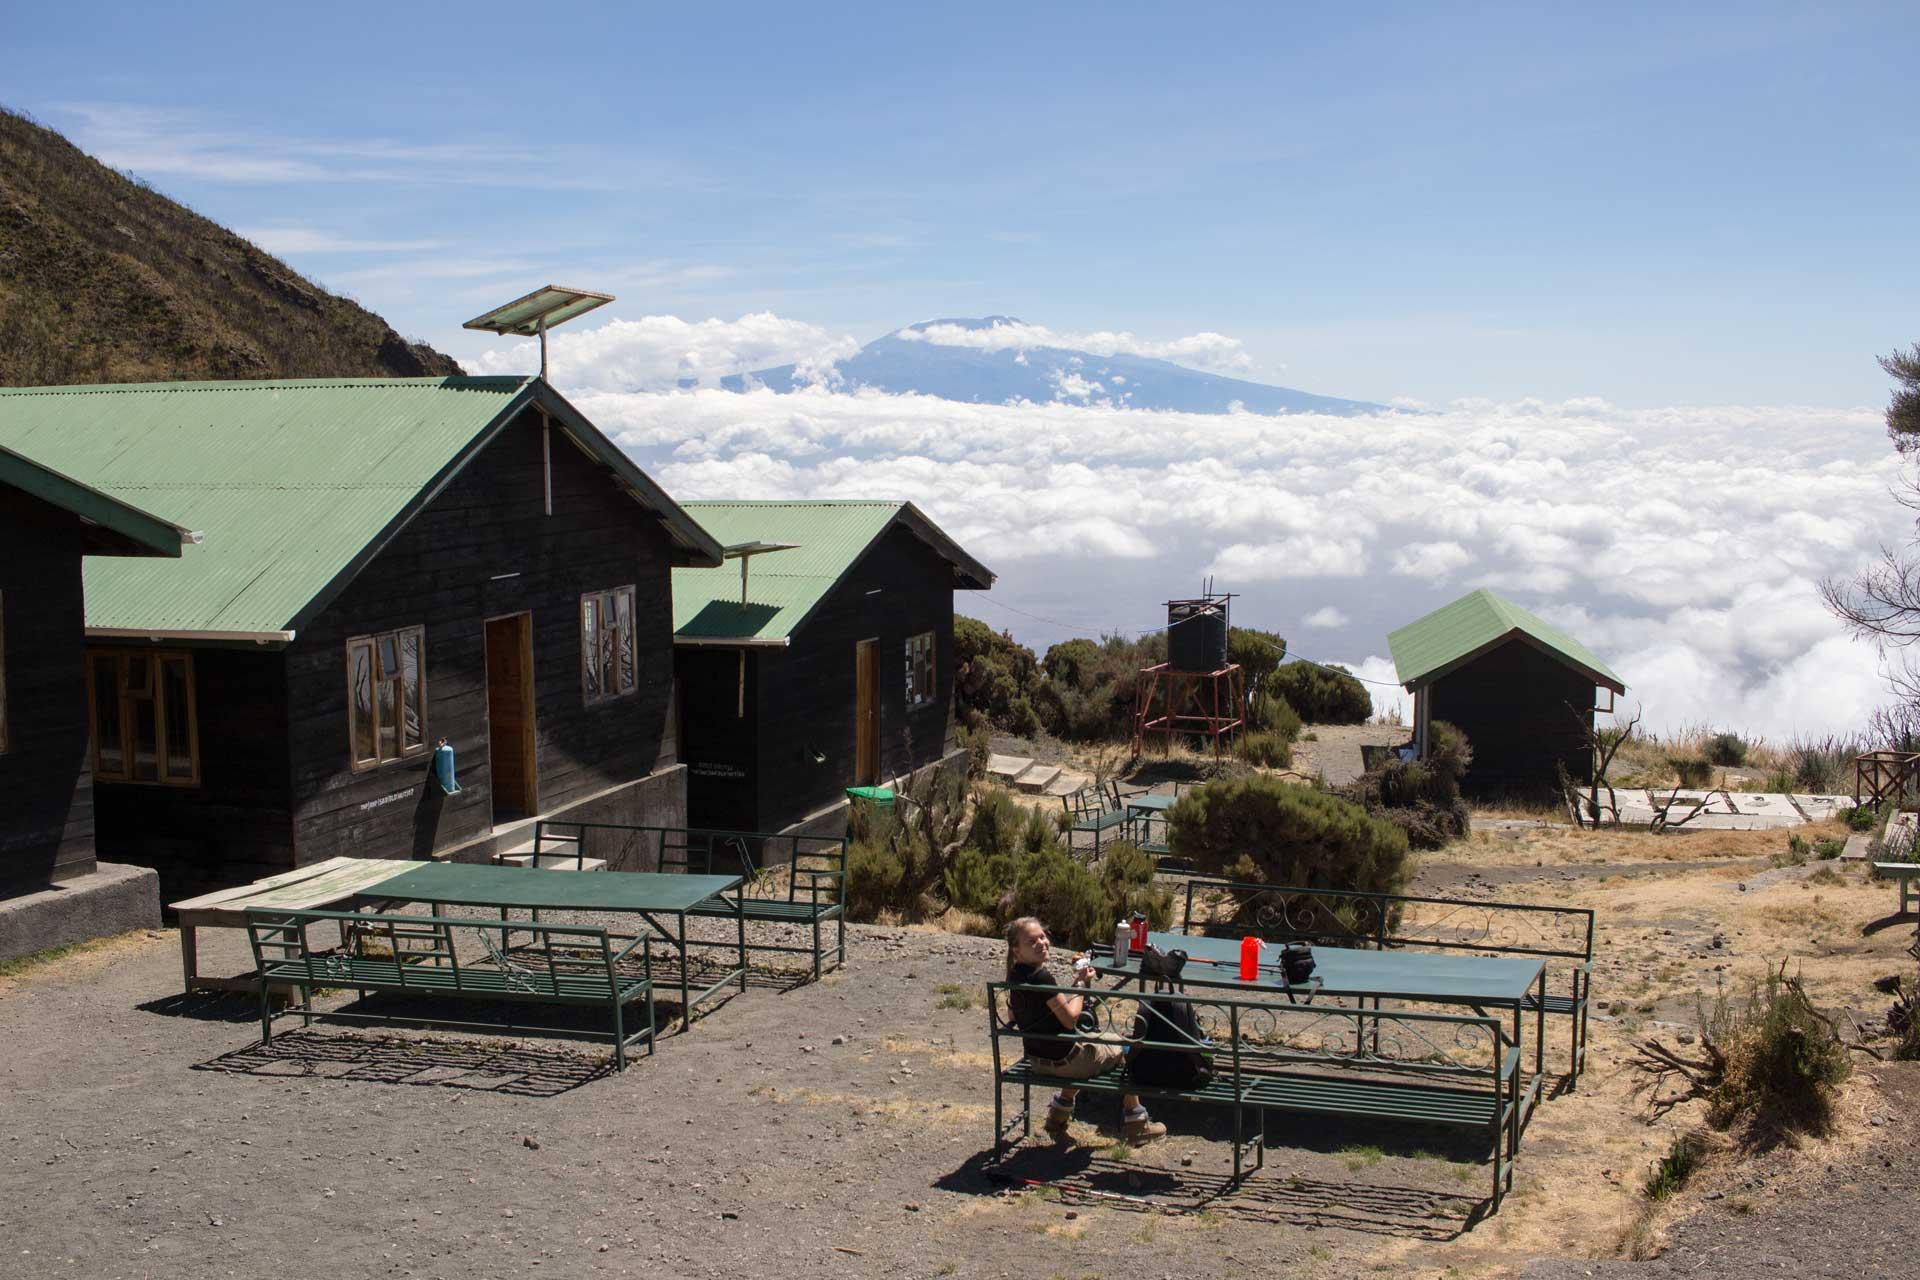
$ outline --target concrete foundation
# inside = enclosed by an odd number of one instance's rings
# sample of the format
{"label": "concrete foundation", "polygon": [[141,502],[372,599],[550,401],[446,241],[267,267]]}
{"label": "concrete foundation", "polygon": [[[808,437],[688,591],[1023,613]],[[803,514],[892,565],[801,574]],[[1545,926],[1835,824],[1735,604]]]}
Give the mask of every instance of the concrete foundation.
{"label": "concrete foundation", "polygon": [[[674,765],[641,778],[615,786],[537,816],[498,827],[486,836],[435,855],[436,860],[480,863],[493,862],[497,856],[530,851],[537,821],[604,823],[617,826],[683,827],[687,824],[686,766]],[[653,870],[657,865],[657,856],[639,841],[612,839],[605,841],[589,840],[591,854],[603,858],[608,869],[623,871]]]}
{"label": "concrete foundation", "polygon": [[153,869],[100,861],[92,873],[62,881],[45,889],[0,900],[0,960],[9,960],[37,952],[140,928],[157,928],[161,925],[159,878]]}

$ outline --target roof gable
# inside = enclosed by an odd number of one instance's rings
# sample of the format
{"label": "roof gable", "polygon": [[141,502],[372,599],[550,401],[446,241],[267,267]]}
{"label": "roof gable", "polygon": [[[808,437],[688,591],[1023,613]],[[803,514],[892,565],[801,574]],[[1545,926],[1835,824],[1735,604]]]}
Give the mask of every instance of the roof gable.
{"label": "roof gable", "polygon": [[1578,640],[1534,614],[1481,588],[1389,634],[1388,643],[1400,680],[1408,689],[1431,682],[1505,640],[1519,636],[1592,677],[1595,683],[1623,694],[1625,686],[1618,676]]}
{"label": "roof gable", "polygon": [[0,445],[19,448],[121,501],[157,506],[205,536],[173,565],[90,562],[85,572],[89,629],[284,638],[320,608],[523,408],[536,404],[549,410],[569,436],[610,468],[677,533],[690,559],[718,564],[719,547],[580,414],[538,379],[520,377],[443,378],[141,384],[0,390]]}
{"label": "roof gable", "polygon": [[15,451],[0,446],[0,483],[78,517],[83,529],[83,555],[90,556],[180,557],[182,545],[197,541],[199,536],[59,473]]}
{"label": "roof gable", "polygon": [[713,501],[686,503],[686,510],[728,548],[756,542],[793,544],[791,548],[752,556],[747,568],[747,600],[742,603],[740,565],[732,561],[719,568],[688,568],[673,570],[674,627],[677,639],[780,643],[789,637],[886,531],[900,523],[954,567],[956,588],[990,588],[994,574],[969,556],[910,503],[892,501]]}

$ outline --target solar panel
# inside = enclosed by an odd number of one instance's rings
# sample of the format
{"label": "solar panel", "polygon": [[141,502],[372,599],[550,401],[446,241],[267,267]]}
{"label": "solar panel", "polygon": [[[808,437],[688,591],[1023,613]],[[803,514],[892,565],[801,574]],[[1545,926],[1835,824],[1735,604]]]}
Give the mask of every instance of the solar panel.
{"label": "solar panel", "polygon": [[513,301],[491,310],[465,323],[463,328],[505,335],[534,336],[614,300],[613,295],[549,284]]}

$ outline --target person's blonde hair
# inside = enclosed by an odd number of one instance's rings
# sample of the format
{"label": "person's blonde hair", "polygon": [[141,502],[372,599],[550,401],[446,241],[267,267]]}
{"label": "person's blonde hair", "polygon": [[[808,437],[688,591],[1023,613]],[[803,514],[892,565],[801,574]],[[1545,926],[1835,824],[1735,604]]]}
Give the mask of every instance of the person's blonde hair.
{"label": "person's blonde hair", "polygon": [[1044,924],[1037,917],[1029,915],[1016,918],[1007,925],[1005,932],[1005,939],[1007,944],[1006,975],[1008,981],[1012,981],[1015,965],[1014,952],[1020,940],[1029,926],[1037,927],[1044,932]]}

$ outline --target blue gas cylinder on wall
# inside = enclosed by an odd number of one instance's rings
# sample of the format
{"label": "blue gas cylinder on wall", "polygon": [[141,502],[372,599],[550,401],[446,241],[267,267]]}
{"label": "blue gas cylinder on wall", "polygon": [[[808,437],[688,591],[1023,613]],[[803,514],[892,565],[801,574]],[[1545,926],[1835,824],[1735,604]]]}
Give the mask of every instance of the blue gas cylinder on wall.
{"label": "blue gas cylinder on wall", "polygon": [[461,789],[455,779],[455,753],[447,740],[443,738],[435,748],[432,758],[432,771],[435,781],[444,793],[450,795],[459,793]]}

